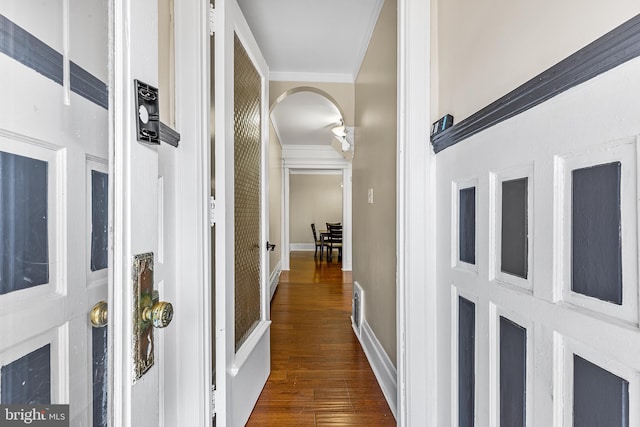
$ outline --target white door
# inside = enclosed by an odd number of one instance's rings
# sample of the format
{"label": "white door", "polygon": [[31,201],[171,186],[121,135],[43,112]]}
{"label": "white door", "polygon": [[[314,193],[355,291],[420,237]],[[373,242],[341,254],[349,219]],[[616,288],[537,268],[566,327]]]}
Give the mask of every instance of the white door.
{"label": "white door", "polygon": [[[18,405],[3,408],[0,424],[35,405],[45,406],[35,419],[63,420],[73,426],[106,426],[108,421],[107,396],[108,382],[107,327],[92,328],[88,315],[94,304],[108,299],[108,268],[112,266],[108,248],[109,189],[112,179],[109,169],[109,122],[108,99],[109,67],[109,3],[102,1],[57,1],[7,0],[0,3],[0,94],[0,272],[0,405]],[[68,410],[50,405],[69,405]]]}
{"label": "white door", "polygon": [[639,89],[640,62],[636,59],[470,138],[437,154],[437,195],[438,295],[440,303],[439,353],[444,369],[439,370],[441,422],[454,426],[640,426],[640,344],[638,290],[638,151],[636,94]]}
{"label": "white door", "polygon": [[232,0],[220,0],[215,3],[214,67],[215,117],[214,141],[215,165],[215,182],[213,190],[216,200],[215,251],[215,301],[216,361],[215,365],[216,401],[216,424],[227,426],[241,426],[246,422],[270,372],[269,293],[267,288],[266,227],[266,151],[268,135],[268,70],[236,1]]}

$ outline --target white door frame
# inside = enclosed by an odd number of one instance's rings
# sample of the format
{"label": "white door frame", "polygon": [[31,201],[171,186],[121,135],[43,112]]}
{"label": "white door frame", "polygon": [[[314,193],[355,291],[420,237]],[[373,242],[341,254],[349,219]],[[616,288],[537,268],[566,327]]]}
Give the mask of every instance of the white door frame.
{"label": "white door frame", "polygon": [[[204,64],[208,47],[208,3],[183,0],[175,0],[176,128],[181,135],[180,146],[172,152],[176,173],[175,180],[165,183],[176,195],[175,218],[170,218],[164,227],[175,227],[176,243],[176,277],[164,286],[164,299],[172,303],[176,311],[172,323],[163,333],[162,341],[166,350],[156,362],[165,371],[160,375],[163,392],[160,397],[164,402],[154,402],[160,409],[160,425],[210,425],[212,421],[210,400],[211,366],[211,336],[208,249],[207,244],[208,222],[206,184],[208,180],[208,64]],[[131,364],[130,323],[126,316],[129,262],[119,248],[123,248],[125,235],[119,231],[114,237],[114,263],[110,272],[114,282],[114,293],[125,297],[112,298],[113,352],[113,372],[122,373],[113,377],[110,399],[112,406],[112,424],[130,426],[132,413],[140,409],[131,407],[131,376],[129,368]],[[133,94],[130,89],[132,78],[155,80],[157,76],[135,76],[130,73],[130,61],[145,50],[129,42],[129,29],[135,0],[114,0],[113,16],[114,24],[114,82],[112,86],[114,111],[114,140],[138,145],[131,127],[133,122]],[[122,180],[114,180],[114,230],[123,230],[124,218],[129,189]],[[124,162],[121,142],[115,144],[115,157],[121,156],[120,165]],[[121,177],[128,171],[116,169],[115,173]]]}
{"label": "white door frame", "polygon": [[322,171],[337,170],[341,171],[343,184],[342,197],[342,222],[344,226],[342,271],[352,271],[352,165],[336,152],[331,146],[293,146],[283,148],[283,181],[281,197],[283,201],[283,210],[282,245],[281,260],[282,270],[290,270],[290,237],[289,233],[290,215],[290,179],[291,171],[299,170],[306,171]]}
{"label": "white door frame", "polygon": [[430,45],[431,1],[417,0],[398,0],[398,143],[397,176],[397,374],[398,391],[397,420],[399,426],[423,425],[428,426],[437,426],[437,373],[435,257],[435,158],[429,142],[431,109],[431,52]]}
{"label": "white door frame", "polygon": [[175,294],[167,297],[171,302],[175,301],[176,313],[170,336],[166,338],[164,404],[166,426],[181,425],[207,426],[212,424],[211,396],[212,364],[211,282],[209,237],[210,233],[208,207],[210,174],[209,165],[210,152],[209,143],[209,95],[210,91],[208,58],[210,38],[209,31],[209,2],[197,2],[186,0],[174,0],[175,38],[175,105],[176,129],[181,135],[180,146],[175,151],[176,248],[177,258]]}

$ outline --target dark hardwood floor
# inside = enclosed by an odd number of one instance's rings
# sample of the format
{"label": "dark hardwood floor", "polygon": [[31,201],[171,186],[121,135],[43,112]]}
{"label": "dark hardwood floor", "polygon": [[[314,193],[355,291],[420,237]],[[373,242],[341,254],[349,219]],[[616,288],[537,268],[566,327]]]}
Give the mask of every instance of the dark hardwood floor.
{"label": "dark hardwood floor", "polygon": [[296,252],[291,255],[291,271],[283,272],[271,306],[271,374],[247,424],[253,426],[396,426],[395,421],[361,347],[352,329],[350,320],[352,287],[351,274],[342,272],[336,256],[332,262],[314,260],[312,252]]}

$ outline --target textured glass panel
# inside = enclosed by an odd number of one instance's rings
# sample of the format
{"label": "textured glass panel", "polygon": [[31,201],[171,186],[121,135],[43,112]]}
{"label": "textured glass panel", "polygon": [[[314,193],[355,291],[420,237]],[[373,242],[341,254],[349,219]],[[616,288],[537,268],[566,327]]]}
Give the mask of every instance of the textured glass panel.
{"label": "textured glass panel", "polygon": [[92,220],[91,235],[91,271],[95,271],[107,268],[108,258],[108,175],[104,173],[92,170],[91,177],[91,181],[92,190],[91,194],[92,206],[91,216]]}
{"label": "textured glass panel", "polygon": [[5,404],[47,404],[51,403],[51,378],[50,345],[48,344],[8,364],[0,369],[0,403]]}
{"label": "textured glass panel", "polygon": [[471,187],[460,190],[459,211],[459,243],[460,261],[472,264],[475,264],[475,242],[476,222],[475,187]]}
{"label": "textured glass panel", "polygon": [[474,427],[475,391],[475,304],[465,298],[459,297],[459,318],[458,367],[459,421],[459,427]]}
{"label": "textured glass panel", "polygon": [[502,182],[502,222],[501,245],[501,271],[507,273],[527,279],[528,261],[528,215],[527,196],[528,178],[512,180]]}
{"label": "textured glass panel", "polygon": [[100,328],[92,328],[92,355],[93,397],[93,427],[107,427],[107,402],[108,372],[108,361],[107,357],[108,353],[107,341],[108,333],[108,326]]}
{"label": "textured glass panel", "polygon": [[48,166],[47,162],[0,151],[0,295],[44,284],[49,283],[48,220]]}
{"label": "textured glass panel", "polygon": [[520,427],[526,425],[526,330],[520,326],[503,317],[500,317],[500,426],[505,427]]}
{"label": "textured glass panel", "polygon": [[237,351],[259,321],[261,316],[260,295],[260,270],[261,238],[260,231],[261,208],[260,204],[261,148],[261,78],[237,36],[235,36],[234,101],[234,128],[235,142],[234,147],[235,209],[235,346]]}
{"label": "textured glass panel", "polygon": [[622,304],[621,220],[621,201],[620,197],[621,163],[617,162],[572,171],[572,291],[617,304]]}
{"label": "textured glass panel", "polygon": [[613,427],[629,427],[629,393],[628,389],[629,383],[625,380],[574,354],[574,426],[587,427],[598,427],[602,426]]}

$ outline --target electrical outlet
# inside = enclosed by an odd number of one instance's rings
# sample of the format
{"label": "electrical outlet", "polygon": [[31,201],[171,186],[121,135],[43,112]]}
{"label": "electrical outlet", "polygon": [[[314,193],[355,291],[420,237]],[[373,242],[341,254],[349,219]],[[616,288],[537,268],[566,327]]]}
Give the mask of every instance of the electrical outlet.
{"label": "electrical outlet", "polygon": [[369,188],[368,191],[368,204],[373,204],[373,188]]}

